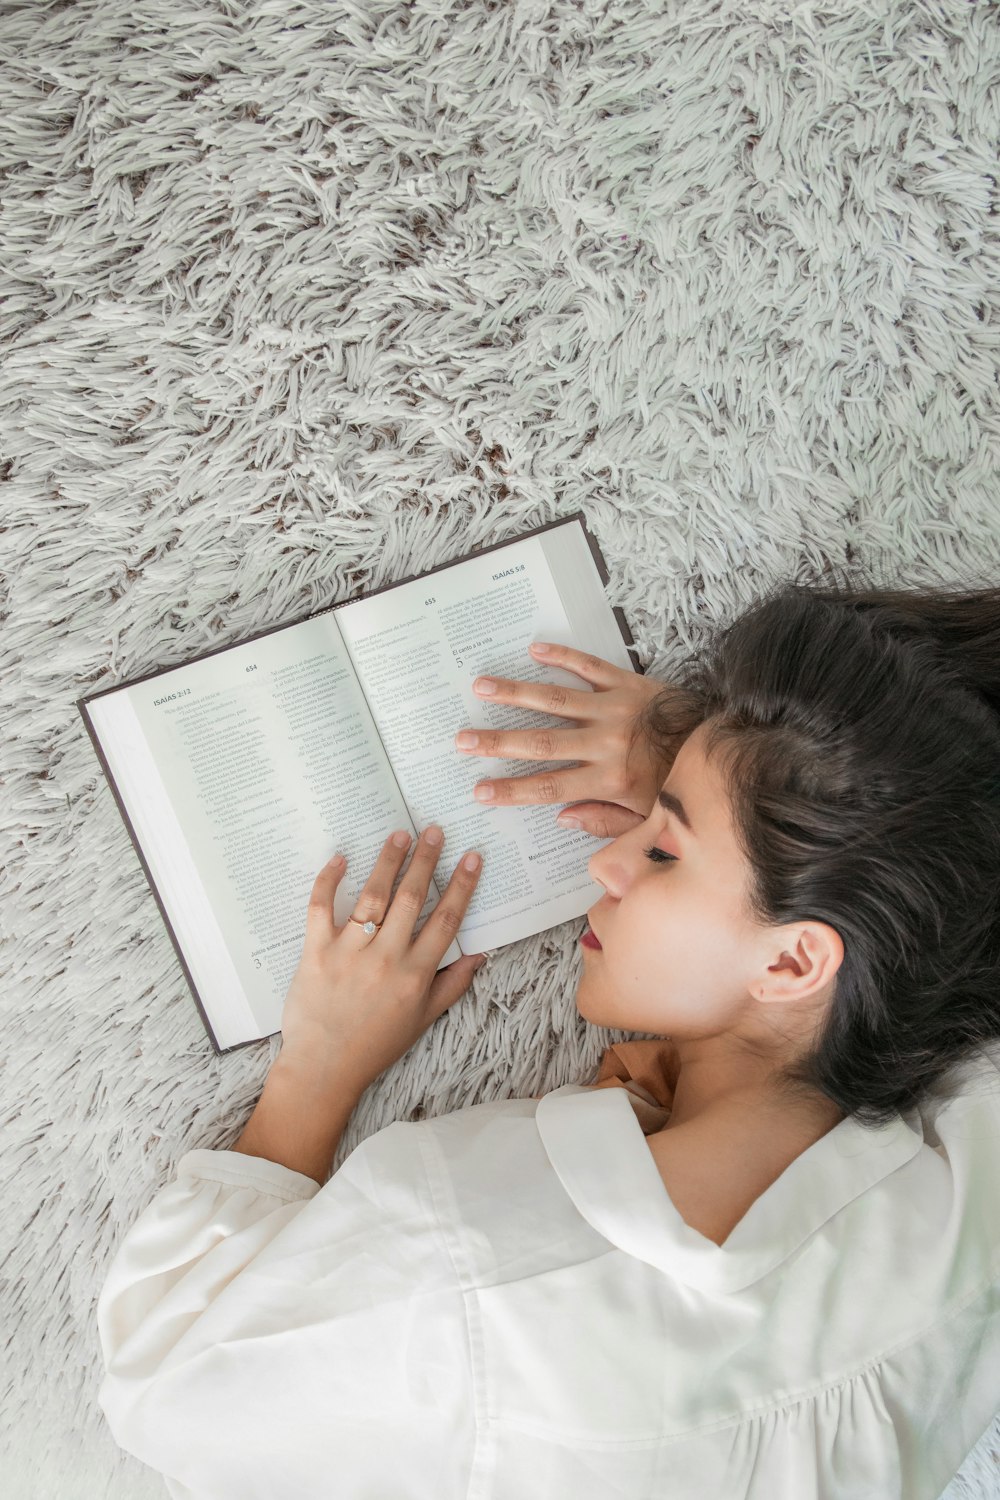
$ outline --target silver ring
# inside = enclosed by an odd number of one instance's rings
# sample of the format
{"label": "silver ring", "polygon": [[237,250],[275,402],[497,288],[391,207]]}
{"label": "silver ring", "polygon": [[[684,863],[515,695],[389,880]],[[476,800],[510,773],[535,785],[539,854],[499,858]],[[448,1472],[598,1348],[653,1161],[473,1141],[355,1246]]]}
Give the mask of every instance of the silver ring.
{"label": "silver ring", "polygon": [[381,927],[382,923],[376,923],[370,920],[362,923],[359,919],[350,916],[348,920],[362,926],[363,931],[368,935],[374,935],[377,930]]}

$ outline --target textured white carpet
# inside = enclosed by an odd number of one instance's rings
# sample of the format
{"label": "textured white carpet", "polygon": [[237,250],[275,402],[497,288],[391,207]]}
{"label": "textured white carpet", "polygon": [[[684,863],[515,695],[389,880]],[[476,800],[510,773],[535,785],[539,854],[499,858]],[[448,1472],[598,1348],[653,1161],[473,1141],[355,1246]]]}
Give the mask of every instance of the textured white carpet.
{"label": "textured white carpet", "polygon": [[[997,365],[1000,323],[1000,33],[995,6],[958,1],[797,5],[747,0],[650,6],[639,0],[354,0],[88,0],[0,3],[0,536],[6,592],[0,650],[3,687],[3,1322],[0,1463],[5,1500],[141,1500],[164,1493],[158,1475],[118,1451],[97,1408],[96,1295],[114,1247],[187,1148],[231,1145],[254,1104],[277,1043],[215,1058],[74,700],[582,508],[601,543],[642,658],[658,676],[776,575],[815,577],[828,563],[859,558],[909,582],[999,574]],[[472,993],[362,1101],[338,1157],[393,1120],[590,1079],[613,1033],[588,1027],[575,1011],[576,922],[499,953]],[[971,1454],[948,1497],[1000,1494],[1000,1421]]]}

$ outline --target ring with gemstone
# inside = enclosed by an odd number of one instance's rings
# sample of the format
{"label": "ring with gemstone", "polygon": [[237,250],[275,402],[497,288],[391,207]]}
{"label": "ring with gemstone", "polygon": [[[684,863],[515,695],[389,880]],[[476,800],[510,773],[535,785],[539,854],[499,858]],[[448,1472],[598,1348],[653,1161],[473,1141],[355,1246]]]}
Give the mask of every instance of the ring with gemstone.
{"label": "ring with gemstone", "polygon": [[363,923],[357,918],[350,916],[348,920],[362,927],[365,934],[370,936],[374,934],[382,924],[369,920]]}

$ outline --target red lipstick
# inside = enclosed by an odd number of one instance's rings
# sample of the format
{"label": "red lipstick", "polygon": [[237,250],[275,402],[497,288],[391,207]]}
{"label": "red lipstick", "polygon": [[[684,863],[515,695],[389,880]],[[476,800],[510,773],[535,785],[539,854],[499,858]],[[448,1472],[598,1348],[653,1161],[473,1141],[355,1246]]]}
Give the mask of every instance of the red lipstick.
{"label": "red lipstick", "polygon": [[603,947],[589,926],[579,940],[584,947],[600,950]]}

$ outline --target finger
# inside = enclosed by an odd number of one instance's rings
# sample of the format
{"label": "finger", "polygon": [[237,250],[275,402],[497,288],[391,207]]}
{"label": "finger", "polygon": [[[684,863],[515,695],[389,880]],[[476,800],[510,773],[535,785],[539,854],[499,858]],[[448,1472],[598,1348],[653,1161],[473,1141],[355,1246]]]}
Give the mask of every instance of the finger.
{"label": "finger", "polygon": [[[593,801],[594,775],[593,763],[588,763],[564,770],[543,772],[527,776],[493,779],[477,783],[473,790],[476,800],[482,807],[565,804],[585,800]],[[623,771],[620,787],[608,786],[609,795],[621,796],[625,791]],[[490,788],[490,797],[480,797],[481,788]],[[610,773],[603,779],[611,781]]]}
{"label": "finger", "polygon": [[638,826],[646,820],[642,814],[615,804],[590,801],[571,805],[555,819],[559,826],[573,826],[564,820],[571,819],[581,830],[599,839],[616,838]]}
{"label": "finger", "polygon": [[[429,917],[413,946],[415,959],[421,964],[426,962],[436,971],[444,954],[451,945],[465,918],[467,908],[482,871],[482,859],[476,850],[468,850],[461,857],[440,900]],[[466,868],[466,861],[474,857],[476,862],[474,869]]]}
{"label": "finger", "polygon": [[416,921],[425,905],[432,876],[443,848],[443,841],[435,846],[429,835],[435,831],[441,832],[439,826],[432,824],[418,837],[410,863],[386,912],[380,936],[395,945],[399,952],[409,947]]}
{"label": "finger", "polygon": [[[460,731],[455,737],[455,747],[462,754],[470,757],[543,761],[554,760],[578,760],[580,747],[580,730],[543,727],[521,731],[480,729]],[[472,734],[476,741],[474,745],[457,743],[460,736],[464,739]],[[609,754],[612,753],[609,740]]]}
{"label": "finger", "polygon": [[406,857],[409,843],[399,847],[394,841],[395,834],[390,836],[383,845],[371,874],[358,896],[352,915],[358,922],[345,922],[345,929],[361,930],[358,924],[370,920],[384,924],[386,914],[391,910],[393,884]]}
{"label": "finger", "polygon": [[[634,675],[631,668],[623,669],[596,655],[578,650],[569,646],[548,642],[540,642],[529,645],[533,659],[541,661],[544,665],[557,666],[570,671],[601,687],[614,687],[624,678],[629,678]],[[543,645],[547,648],[543,654],[535,648]]]}
{"label": "finger", "polygon": [[[473,690],[481,700],[511,703],[568,718],[585,720],[591,712],[593,692],[542,682],[487,677],[474,679]],[[619,667],[595,655],[553,643],[543,657],[533,653],[533,659],[546,666],[563,668],[600,689],[610,689],[635,676],[633,672]],[[481,685],[491,683],[493,688],[485,692]]]}
{"label": "finger", "polygon": [[429,1020],[433,1022],[469,990],[476,972],[481,966],[482,955],[465,955],[437,973],[428,990]]}
{"label": "finger", "polygon": [[338,853],[324,866],[317,876],[311,890],[306,913],[306,937],[333,937],[335,930],[333,915],[335,894],[346,869],[345,857]]}

